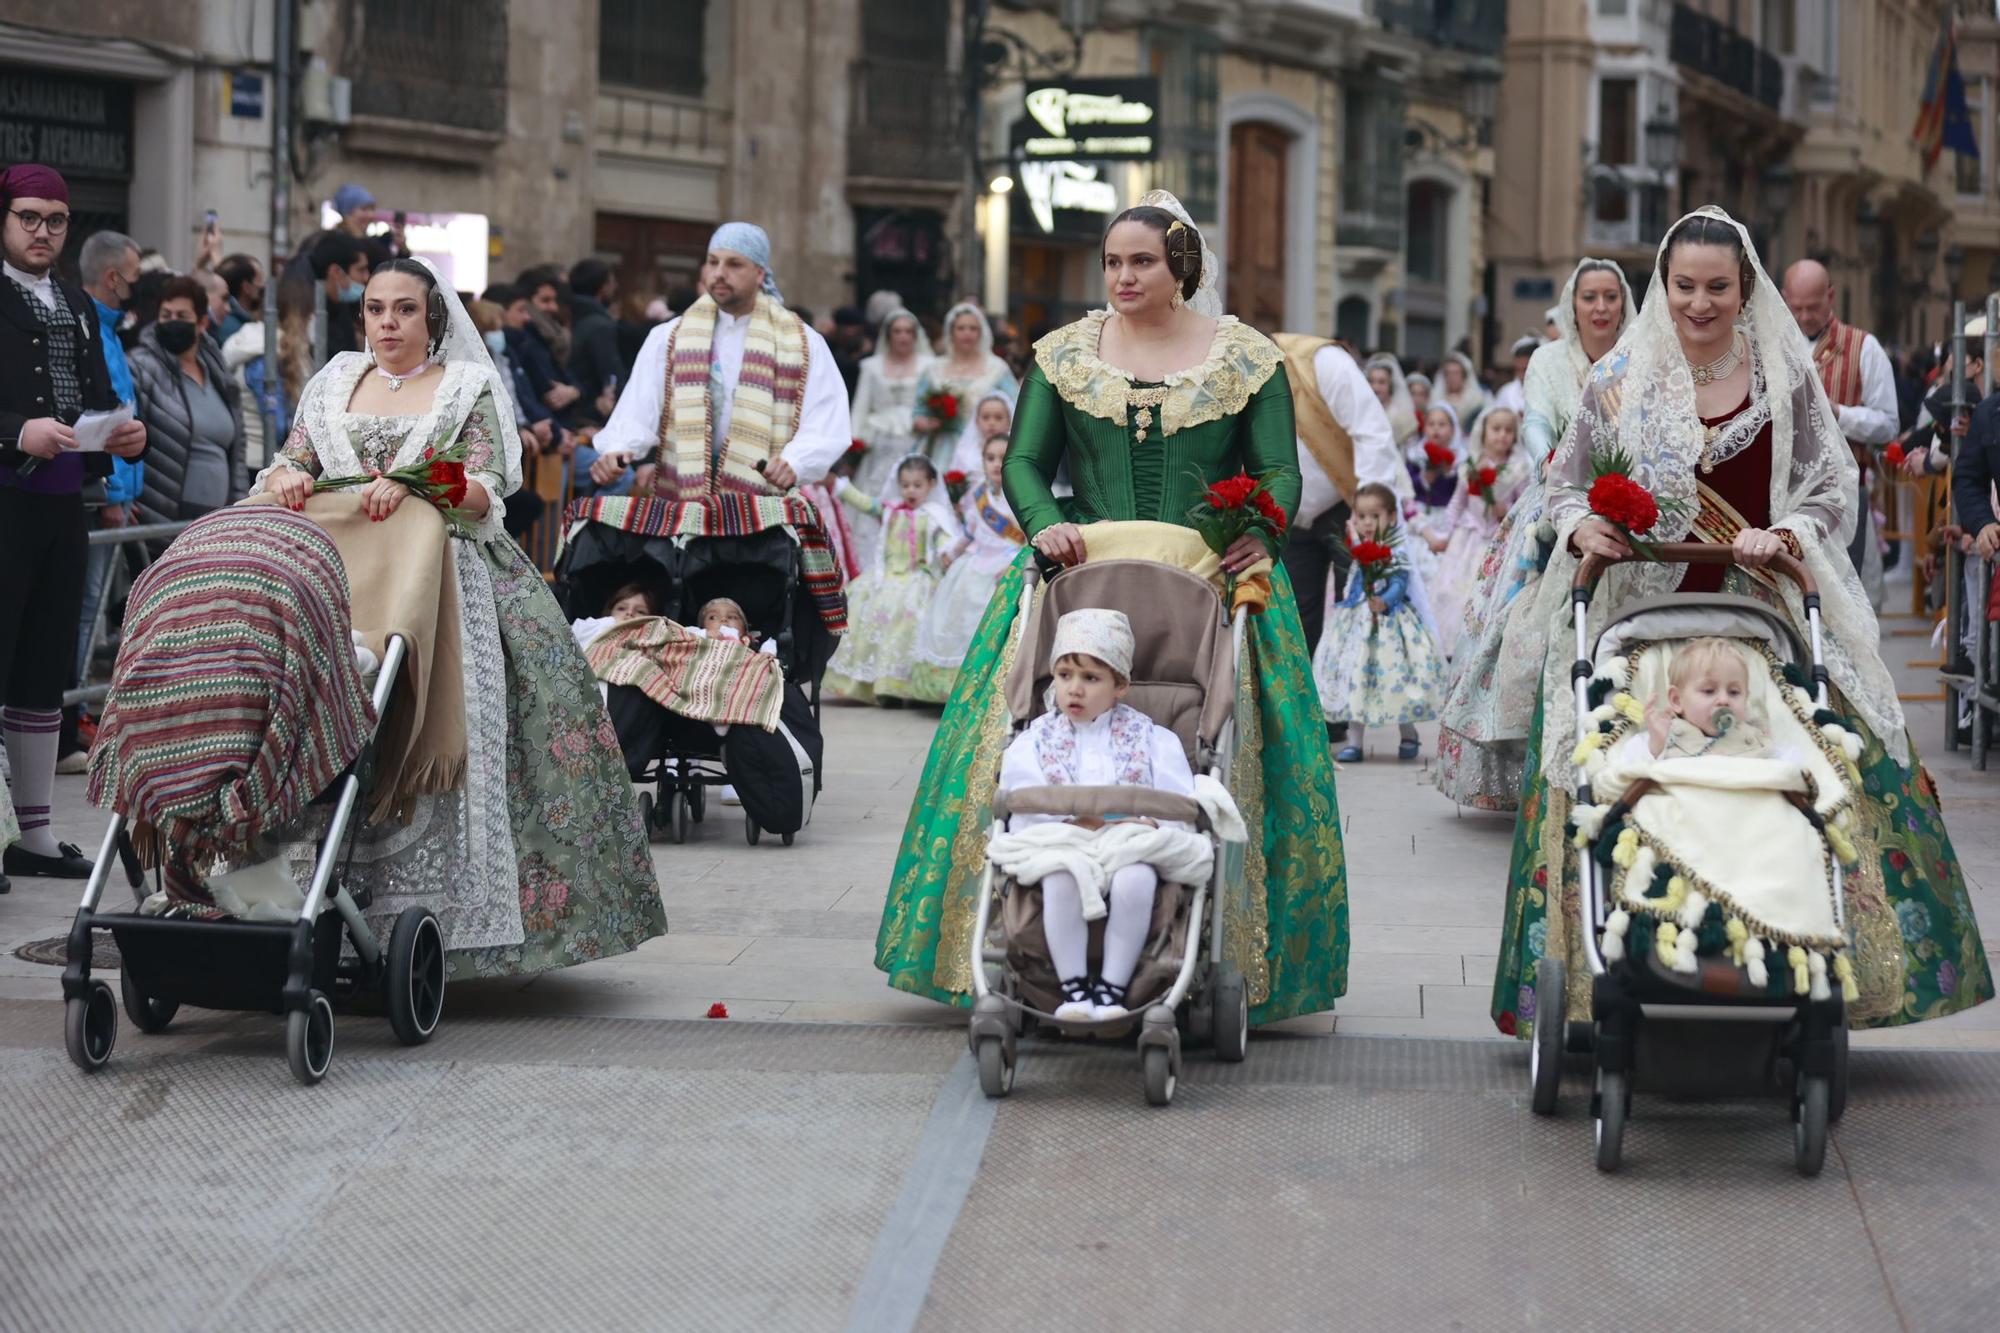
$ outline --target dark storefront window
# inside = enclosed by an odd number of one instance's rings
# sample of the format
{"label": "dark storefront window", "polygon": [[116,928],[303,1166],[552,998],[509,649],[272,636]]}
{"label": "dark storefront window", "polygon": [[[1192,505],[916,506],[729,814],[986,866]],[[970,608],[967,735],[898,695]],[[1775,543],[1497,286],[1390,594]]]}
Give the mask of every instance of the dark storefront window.
{"label": "dark storefront window", "polygon": [[707,0],[600,0],[599,76],[601,83],[698,98],[705,93],[705,25]]}
{"label": "dark storefront window", "polygon": [[494,133],[506,130],[508,25],[507,0],[362,0],[361,49],[354,82],[353,103],[357,114]]}
{"label": "dark storefront window", "polygon": [[0,67],[0,163],[40,162],[60,170],[69,185],[71,222],[60,263],[63,272],[73,275],[82,243],[98,230],[129,231],[127,194],[133,173],[133,94],[130,84],[18,67]]}
{"label": "dark storefront window", "polygon": [[903,296],[903,304],[921,315],[940,315],[950,303],[941,284],[944,249],[943,214],[931,209],[856,208],[856,289],[861,299],[878,290],[892,290]]}
{"label": "dark storefront window", "polygon": [[1339,243],[1391,251],[1402,249],[1403,204],[1403,142],[1406,102],[1404,93],[1392,86],[1362,82],[1349,85],[1343,97],[1343,149],[1340,180],[1340,203],[1337,235]]}

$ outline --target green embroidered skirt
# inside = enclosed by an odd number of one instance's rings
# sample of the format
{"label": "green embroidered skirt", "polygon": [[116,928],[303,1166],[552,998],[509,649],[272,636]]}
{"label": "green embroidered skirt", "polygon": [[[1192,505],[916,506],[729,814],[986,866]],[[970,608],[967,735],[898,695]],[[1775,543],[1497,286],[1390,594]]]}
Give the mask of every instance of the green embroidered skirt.
{"label": "green embroidered skirt", "polygon": [[[1243,971],[1250,990],[1252,1022],[1263,1023],[1330,1009],[1345,989],[1349,945],[1344,863],[1333,769],[1303,636],[1289,584],[1281,568],[1273,573],[1274,595],[1268,611],[1250,619],[1249,666],[1238,688],[1239,753],[1229,784],[1253,833],[1241,899],[1224,903],[1226,953]],[[902,840],[878,939],[876,961],[894,987],[951,1004],[970,1004],[972,931],[999,760],[1011,733],[1002,691],[1019,640],[1018,610],[1032,553],[1025,551],[1001,579],[968,651],[932,744]]]}

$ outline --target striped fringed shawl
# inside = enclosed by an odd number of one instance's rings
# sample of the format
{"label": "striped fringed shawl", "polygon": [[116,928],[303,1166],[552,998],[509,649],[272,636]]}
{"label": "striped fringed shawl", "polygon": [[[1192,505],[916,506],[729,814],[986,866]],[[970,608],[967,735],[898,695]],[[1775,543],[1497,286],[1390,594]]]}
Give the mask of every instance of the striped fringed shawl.
{"label": "striped fringed shawl", "polygon": [[712,439],[713,342],[719,311],[712,297],[704,295],[684,314],[669,336],[667,377],[660,428],[659,488],[670,494],[689,497],[711,492],[770,493],[759,467],[778,457],[798,427],[810,352],[802,320],[769,295],[759,296],[749,320],[737,381],[732,393],[729,434],[718,450]]}
{"label": "striped fringed shawl", "polygon": [[659,616],[619,623],[603,631],[586,647],[586,656],[598,678],[608,684],[636,686],[655,702],[683,717],[711,723],[753,725],[770,732],[776,728],[783,699],[783,675],[776,658],[753,650],[741,641],[706,637]]}
{"label": "striped fringed shawl", "polygon": [[666,538],[689,537],[746,536],[781,526],[793,532],[800,545],[803,582],[828,633],[842,635],[847,625],[844,583],[817,509],[803,495],[759,496],[734,493],[681,501],[606,496],[572,502],[567,512],[566,533],[578,523],[594,522],[625,531]]}
{"label": "striped fringed shawl", "polygon": [[[88,797],[134,820],[134,843],[147,865],[166,861],[169,896],[178,902],[207,902],[198,875],[218,857],[247,855],[259,835],[289,826],[355,760],[375,723],[353,650],[347,577],[337,551],[323,530],[306,516],[273,505],[227,508],[195,521],[133,585],[105,712],[90,760]],[[152,834],[167,845],[163,859]]]}

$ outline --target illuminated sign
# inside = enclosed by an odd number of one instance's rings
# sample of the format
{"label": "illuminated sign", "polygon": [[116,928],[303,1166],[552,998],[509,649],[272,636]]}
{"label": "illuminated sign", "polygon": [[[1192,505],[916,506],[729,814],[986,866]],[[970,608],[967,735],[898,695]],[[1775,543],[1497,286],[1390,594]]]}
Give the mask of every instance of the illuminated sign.
{"label": "illuminated sign", "polygon": [[1074,79],[1059,83],[1031,83],[1025,97],[1027,115],[1016,130],[1020,155],[1029,160],[1147,161],[1157,158],[1159,83],[1158,78],[1125,78],[1121,79]]}
{"label": "illuminated sign", "polygon": [[1101,170],[1097,165],[1068,161],[1028,161],[1020,164],[1021,190],[1033,219],[1044,234],[1056,231],[1056,211],[1061,211],[1108,216],[1118,211],[1118,192],[1113,182],[1101,178]]}

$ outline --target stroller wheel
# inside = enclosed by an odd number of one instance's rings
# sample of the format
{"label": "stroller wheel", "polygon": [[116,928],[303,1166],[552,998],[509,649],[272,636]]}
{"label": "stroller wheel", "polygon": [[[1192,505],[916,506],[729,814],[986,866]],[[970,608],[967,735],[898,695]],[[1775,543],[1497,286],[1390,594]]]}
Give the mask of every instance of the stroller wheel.
{"label": "stroller wheel", "polygon": [[1012,1091],[1017,1065],[1001,1038],[989,1036],[981,1039],[977,1051],[977,1062],[980,1085],[983,1093],[990,1098],[1003,1098]]}
{"label": "stroller wheel", "polygon": [[655,808],[655,798],[651,791],[643,791],[638,795],[643,828],[649,842],[656,831]]}
{"label": "stroller wheel", "polygon": [[388,1019],[397,1038],[404,1045],[419,1045],[431,1039],[441,1015],[445,983],[445,949],[438,920],[428,908],[410,907],[398,915],[390,938],[384,982]]}
{"label": "stroller wheel", "polygon": [[706,802],[706,785],[698,782],[688,790],[688,802],[692,822],[698,824],[704,821]]}
{"label": "stroller wheel", "polygon": [[1801,1078],[1799,1093],[1794,1106],[1794,1136],[1795,1164],[1801,1176],[1814,1177],[1821,1173],[1824,1162],[1828,1132],[1830,1097],[1830,1081],[1826,1076],[1809,1076]]}
{"label": "stroller wheel", "polygon": [[1544,956],[1537,964],[1535,984],[1535,1016],[1530,1062],[1531,1106],[1536,1114],[1548,1116],[1555,1112],[1559,1095],[1566,1030],[1566,969],[1561,960]]}
{"label": "stroller wheel", "polygon": [[1629,1109],[1629,1075],[1623,1072],[1601,1071],[1599,1075],[1595,1130],[1596,1164],[1600,1171],[1613,1172],[1619,1168],[1622,1158],[1622,1141]]}
{"label": "stroller wheel", "polygon": [[755,821],[746,814],[745,819],[745,832],[748,845],[758,846],[761,835],[761,830]]}
{"label": "stroller wheel", "polygon": [[65,1006],[65,1047],[72,1062],[85,1072],[94,1072],[108,1061],[115,1043],[117,1026],[116,1003],[107,984],[102,981],[92,981],[85,997],[67,999]]}
{"label": "stroller wheel", "polygon": [[673,839],[676,845],[685,844],[688,837],[692,816],[691,808],[696,792],[700,791],[699,780],[695,779],[691,786],[681,791],[671,813],[673,830]]}
{"label": "stroller wheel", "polygon": [[1165,1045],[1148,1045],[1141,1050],[1143,1086],[1147,1102],[1154,1106],[1166,1106],[1170,1104],[1177,1089],[1179,1071],[1177,1053]]}
{"label": "stroller wheel", "polygon": [[144,1033],[155,1034],[165,1031],[178,1011],[178,1001],[148,998],[138,988],[129,970],[121,971],[120,984],[121,998],[125,1012],[135,1026]]}
{"label": "stroller wheel", "polygon": [[796,834],[792,832],[786,832],[781,835],[781,841],[782,845],[788,847],[793,846],[795,842]]}
{"label": "stroller wheel", "polygon": [[1211,1014],[1213,1052],[1218,1060],[1232,1063],[1244,1061],[1247,1052],[1248,1018],[1247,988],[1241,973],[1231,966],[1218,969],[1213,989]]}
{"label": "stroller wheel", "polygon": [[330,1064],[334,1041],[334,1016],[330,1000],[316,989],[308,992],[306,1008],[291,1012],[287,1018],[286,1045],[287,1061],[295,1078],[303,1085],[312,1086],[323,1079]]}

